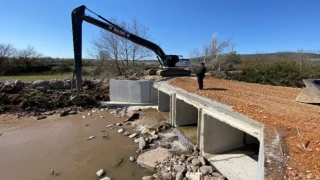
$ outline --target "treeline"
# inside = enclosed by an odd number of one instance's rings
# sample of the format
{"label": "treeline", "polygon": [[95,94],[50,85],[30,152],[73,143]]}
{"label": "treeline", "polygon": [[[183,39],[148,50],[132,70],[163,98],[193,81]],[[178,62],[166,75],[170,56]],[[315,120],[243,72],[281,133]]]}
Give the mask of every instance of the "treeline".
{"label": "treeline", "polygon": [[241,63],[236,66],[236,70],[242,71],[239,73],[231,73],[227,74],[230,79],[248,82],[252,83],[256,83],[274,85],[296,87],[303,87],[302,79],[314,78],[316,79],[320,78],[320,63],[319,54],[316,54],[304,52],[299,52],[295,53],[291,53],[267,54],[259,54],[247,56],[242,57]]}
{"label": "treeline", "polygon": [[[75,63],[73,58],[54,58],[46,56],[36,50],[33,46],[29,46],[24,49],[16,49],[13,45],[9,44],[0,44],[0,75],[4,76],[15,75],[21,75],[44,74],[54,74],[69,73],[73,72],[74,64]],[[123,72],[128,69],[145,69],[146,66],[151,67],[158,67],[157,61],[149,60],[136,60],[136,63],[128,65],[126,60],[120,60],[117,62],[113,60],[101,59],[94,59],[82,58],[83,72],[84,75],[99,75],[106,72],[110,73],[119,74],[118,68],[123,70]]]}

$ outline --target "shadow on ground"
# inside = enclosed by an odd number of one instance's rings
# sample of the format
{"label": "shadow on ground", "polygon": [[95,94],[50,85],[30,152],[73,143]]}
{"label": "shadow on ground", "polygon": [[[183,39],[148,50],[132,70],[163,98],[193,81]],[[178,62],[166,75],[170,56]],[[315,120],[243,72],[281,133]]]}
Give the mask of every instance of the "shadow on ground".
{"label": "shadow on ground", "polygon": [[221,91],[227,91],[229,89],[221,88],[206,88],[203,90],[208,90]]}

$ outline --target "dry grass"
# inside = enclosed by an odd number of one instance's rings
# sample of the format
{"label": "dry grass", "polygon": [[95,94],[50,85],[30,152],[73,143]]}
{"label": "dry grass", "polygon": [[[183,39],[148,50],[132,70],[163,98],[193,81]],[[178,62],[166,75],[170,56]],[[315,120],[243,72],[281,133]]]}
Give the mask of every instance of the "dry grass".
{"label": "dry grass", "polygon": [[0,76],[0,81],[14,80],[29,81],[42,80],[46,80],[59,79],[72,78],[72,73],[65,73],[67,74],[62,74],[46,75],[29,75],[13,76]]}

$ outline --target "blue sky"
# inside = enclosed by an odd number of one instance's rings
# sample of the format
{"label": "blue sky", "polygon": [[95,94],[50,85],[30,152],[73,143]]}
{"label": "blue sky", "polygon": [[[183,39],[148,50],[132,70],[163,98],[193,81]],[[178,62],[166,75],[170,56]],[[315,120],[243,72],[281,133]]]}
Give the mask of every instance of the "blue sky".
{"label": "blue sky", "polygon": [[[1,20],[0,37],[0,43],[10,43],[19,48],[24,48],[28,45],[32,45],[40,52],[47,56],[58,57],[73,57],[73,52],[71,24],[71,11],[81,5],[85,5],[92,10],[106,18],[116,18],[120,20],[129,21],[134,17],[143,25],[147,26],[154,42],[160,45],[166,54],[180,54],[187,58],[194,48],[200,48],[211,39],[213,33],[217,33],[221,39],[232,38],[236,45],[235,49],[240,53],[273,52],[284,51],[295,51],[302,48],[308,50],[315,51],[320,50],[320,0],[314,0],[198,0],[53,0],[49,1],[41,0],[1,0],[0,13]],[[83,52],[85,58],[87,49],[91,47],[89,40],[94,36],[98,35],[100,28],[84,22],[83,27]]]}

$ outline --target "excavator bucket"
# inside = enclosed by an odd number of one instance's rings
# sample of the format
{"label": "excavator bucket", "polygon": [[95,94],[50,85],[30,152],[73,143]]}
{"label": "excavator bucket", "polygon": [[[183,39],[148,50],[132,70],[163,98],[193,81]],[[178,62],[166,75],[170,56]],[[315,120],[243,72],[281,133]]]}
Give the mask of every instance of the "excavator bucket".
{"label": "excavator bucket", "polygon": [[301,93],[297,96],[296,101],[299,102],[310,104],[320,104],[320,79],[303,79],[303,81],[306,87],[302,89]]}

